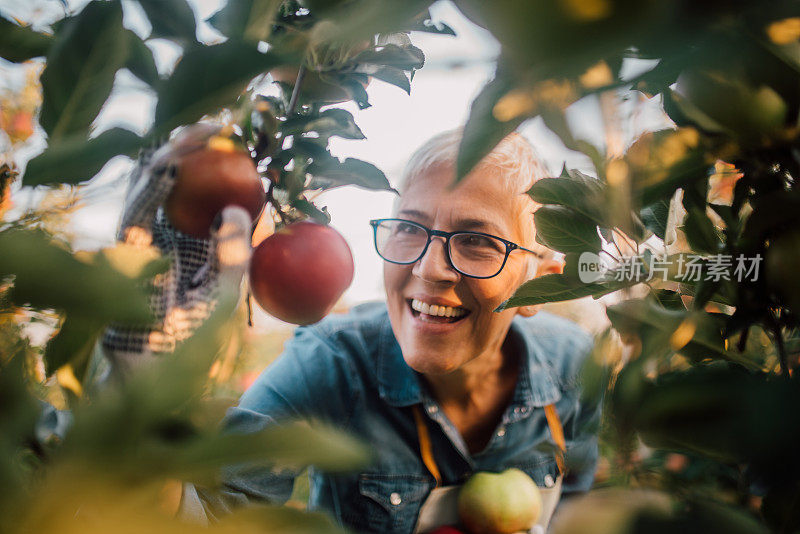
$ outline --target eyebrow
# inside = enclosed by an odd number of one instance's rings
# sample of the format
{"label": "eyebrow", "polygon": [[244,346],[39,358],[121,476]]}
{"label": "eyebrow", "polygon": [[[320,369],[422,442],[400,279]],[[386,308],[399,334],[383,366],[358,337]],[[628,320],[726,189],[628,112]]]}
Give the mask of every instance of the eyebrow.
{"label": "eyebrow", "polygon": [[[501,229],[493,223],[478,219],[468,218],[466,219],[460,219],[455,222],[454,226],[461,230],[478,230],[495,235],[500,235]],[[408,217],[413,217],[424,222],[428,222],[428,216],[420,211],[411,209],[403,209],[397,214]]]}

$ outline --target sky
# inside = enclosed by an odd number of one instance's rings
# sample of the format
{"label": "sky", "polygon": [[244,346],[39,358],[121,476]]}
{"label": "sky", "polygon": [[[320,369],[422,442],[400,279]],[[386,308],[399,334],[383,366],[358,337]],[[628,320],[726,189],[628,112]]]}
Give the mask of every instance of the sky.
{"label": "sky", "polygon": [[[466,19],[451,2],[444,0],[432,5],[433,18],[445,22],[455,30],[457,37],[442,36],[413,32],[410,39],[426,54],[426,64],[414,77],[410,94],[379,81],[373,81],[367,89],[372,106],[362,111],[352,102],[338,105],[352,113],[367,139],[357,141],[332,138],[331,151],[339,157],[354,157],[374,163],[385,172],[391,182],[396,183],[409,156],[429,138],[438,133],[464,125],[469,113],[470,103],[493,74],[500,46],[490,33]],[[332,217],[331,225],[343,235],[352,249],[356,265],[354,282],[343,297],[346,305],[382,298],[382,264],[373,249],[369,219],[390,216],[393,194],[346,187],[323,194],[314,201],[327,207]],[[111,161],[86,189],[88,204],[75,215],[71,229],[77,237],[76,248],[93,249],[113,244],[123,199],[125,176],[133,164],[128,159],[120,157]],[[156,97],[149,88],[124,69],[118,73],[112,96],[95,122],[95,133],[121,125],[143,134],[152,120]],[[560,140],[536,119],[523,124],[520,131],[530,140],[554,176],[559,173],[563,164],[590,172],[587,157],[566,150]],[[596,99],[590,98],[573,105],[567,114],[576,135],[603,145],[604,127]],[[0,0],[0,12],[26,20],[36,19],[46,22],[60,17],[63,11],[58,0]],[[219,35],[203,21],[225,3],[218,0],[189,0],[198,18],[198,38],[207,42],[219,39]],[[652,128],[662,120],[656,103],[633,100],[621,104],[624,114],[649,117],[633,125],[634,129]],[[161,72],[168,72],[180,55],[180,47],[159,38],[148,42]],[[133,0],[123,0],[126,26],[145,38],[149,32],[149,23]],[[44,149],[45,143],[40,134],[17,155],[19,164]],[[0,60],[0,77],[13,78],[13,68]],[[266,327],[275,324],[268,317],[259,316],[256,323]],[[86,0],[67,1],[71,10],[78,10]],[[625,122],[625,138],[630,139],[637,133]],[[633,111],[624,107],[639,106]]]}

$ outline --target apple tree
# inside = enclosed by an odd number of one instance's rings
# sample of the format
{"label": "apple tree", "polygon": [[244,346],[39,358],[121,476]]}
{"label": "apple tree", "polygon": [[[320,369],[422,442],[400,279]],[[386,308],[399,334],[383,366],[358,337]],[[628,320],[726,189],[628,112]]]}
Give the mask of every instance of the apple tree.
{"label": "apple tree", "polygon": [[[195,14],[186,0],[137,0],[153,30],[144,38],[124,25],[121,0],[89,2],[43,29],[0,14],[0,57],[11,63],[41,63],[41,101],[36,119],[48,142],[44,152],[29,160],[21,176],[22,186],[56,190],[65,186],[81,189],[116,155],[130,157],[164,142],[179,129],[205,119],[220,125],[222,138],[242,149],[265,186],[265,196],[280,225],[308,217],[326,224],[329,214],[311,201],[318,191],[349,185],[376,190],[392,189],[382,171],[372,163],[352,158],[340,160],[328,150],[330,138],[363,139],[351,113],[335,105],[352,99],[361,109],[370,106],[365,87],[374,81],[390,83],[408,92],[413,72],[423,66],[425,55],[408,39],[410,30],[452,34],[451,28],[431,22],[427,2],[359,1],[236,0],[226,4],[207,21],[225,37],[214,44],[198,41]],[[96,341],[109,323],[141,328],[154,320],[148,303],[154,281],[169,267],[169,259],[125,244],[92,252],[76,252],[57,228],[41,224],[34,211],[0,223],[0,320],[3,334],[0,361],[0,532],[132,531],[184,532],[193,528],[175,520],[183,480],[214,486],[219,466],[253,460],[319,466],[330,471],[352,469],[368,457],[362,444],[332,429],[299,425],[272,429],[244,438],[221,435],[217,426],[222,411],[210,392],[216,362],[231,352],[231,340],[244,321],[237,309],[239,284],[224,284],[210,318],[171,354],[111,387],[94,388],[97,360]],[[158,98],[152,123],[144,135],[119,127],[98,131],[96,119],[111,95],[117,73],[124,68],[150,87]],[[239,512],[211,528],[223,532],[339,532],[327,517],[282,506]],[[171,70],[158,69],[148,40],[167,39],[180,47],[180,58]],[[26,331],[37,317],[57,331],[41,353],[28,342]],[[4,208],[19,172],[9,160],[0,167],[0,196]],[[59,412],[42,403],[42,398],[71,409]],[[273,81],[281,87],[277,96],[263,92]]]}

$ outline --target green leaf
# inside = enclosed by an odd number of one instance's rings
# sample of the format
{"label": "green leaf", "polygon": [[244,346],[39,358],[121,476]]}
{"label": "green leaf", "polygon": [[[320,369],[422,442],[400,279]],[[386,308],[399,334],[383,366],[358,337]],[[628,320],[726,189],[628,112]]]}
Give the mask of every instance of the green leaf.
{"label": "green leaf", "polygon": [[76,16],[66,20],[60,30],[48,54],[46,66],[41,76],[43,99],[39,122],[48,134],[51,143],[76,134],[88,134],[90,126],[110,94],[116,71],[123,67],[128,55],[128,40],[122,24],[122,11],[119,2],[91,2]]}
{"label": "green leaf", "polygon": [[152,26],[151,38],[166,38],[177,42],[182,45],[186,45],[196,42],[196,23],[194,13],[186,0],[137,0],[145,12]]}
{"label": "green leaf", "polygon": [[687,215],[682,228],[686,236],[687,241],[694,251],[712,253],[719,253],[723,242],[714,225],[705,212],[697,206],[691,206],[687,211]]}
{"label": "green leaf", "polygon": [[330,215],[325,208],[321,209],[317,208],[313,203],[303,198],[296,198],[291,201],[291,206],[301,212],[318,222],[325,225],[329,224],[331,219]]}
{"label": "green leaf", "polygon": [[317,114],[296,116],[288,119],[281,125],[280,129],[284,136],[315,132],[324,137],[335,135],[347,139],[365,139],[364,134],[356,124],[352,114],[344,109],[332,108]]}
{"label": "green leaf", "polygon": [[[407,75],[399,68],[385,66],[387,67],[376,67],[366,73],[375,78],[400,88],[408,94],[410,94],[411,89],[410,82]],[[363,70],[359,69],[359,73]]]}
{"label": "green leaf", "polygon": [[21,26],[1,16],[0,17],[0,57],[9,61],[17,63],[23,62],[33,58],[46,55],[51,45],[53,40],[52,36],[33,31],[30,27],[25,26]]}
{"label": "green leaf", "polygon": [[239,0],[227,2],[222,8],[207,19],[208,23],[223,34],[231,38],[257,42],[268,40],[271,34],[273,25],[281,0]]}
{"label": "green leaf", "polygon": [[584,154],[590,158],[596,170],[600,173],[604,170],[605,158],[597,148],[587,141],[575,138],[569,125],[566,118],[565,110],[549,107],[541,110],[540,115],[545,125],[553,132],[557,135],[568,149],[577,151]]}
{"label": "green leaf", "polygon": [[[431,0],[408,0],[401,2],[394,0],[373,0],[366,2],[331,2],[323,0],[314,0],[312,4],[317,5],[324,3],[334,9],[325,9],[324,16],[333,22],[333,27],[337,30],[336,35],[330,35],[332,41],[340,40],[355,41],[372,38],[375,34],[388,34],[411,29],[415,21],[431,4]],[[317,13],[310,6],[312,13]]]}
{"label": "green leaf", "polygon": [[276,462],[297,465],[314,464],[325,470],[338,471],[360,467],[369,457],[369,449],[341,431],[319,424],[294,424],[270,426],[261,431],[245,434],[221,431],[215,422],[206,421],[206,426],[198,426],[202,420],[196,412],[207,408],[201,397],[207,385],[209,368],[226,346],[234,326],[232,318],[239,296],[238,277],[221,280],[219,299],[213,313],[194,334],[181,344],[169,358],[161,358],[131,374],[119,388],[106,388],[96,398],[74,410],[75,420],[72,430],[64,442],[62,451],[66,460],[90,461],[103,471],[111,467],[109,474],[122,480],[147,480],[153,477],[171,477],[187,480],[200,478],[211,481],[218,477],[218,468],[246,462]]}
{"label": "green leaf", "polygon": [[353,158],[347,158],[344,162],[340,162],[335,158],[322,163],[312,162],[306,169],[313,177],[309,189],[328,189],[345,185],[354,185],[371,190],[383,190],[397,192],[391,186],[383,172],[371,163]]}
{"label": "green leaf", "polygon": [[299,423],[289,425],[271,426],[260,432],[251,434],[222,434],[188,446],[178,453],[176,460],[180,463],[173,468],[179,473],[184,470],[189,474],[194,466],[201,466],[205,471],[215,467],[223,467],[234,462],[263,461],[267,460],[301,466],[313,464],[321,470],[346,471],[363,465],[369,454],[367,447],[340,430],[320,425],[309,426],[305,424]]}
{"label": "green leaf", "polygon": [[130,30],[125,30],[129,40],[129,47],[128,58],[125,65],[135,76],[152,87],[156,87],[160,80],[153,54],[141,38]]}
{"label": "green leaf", "polygon": [[685,310],[686,308],[681,298],[681,294],[679,292],[665,289],[659,289],[654,292],[653,296],[660,305],[666,309]]}
{"label": "green leaf", "polygon": [[94,177],[110,159],[118,155],[134,156],[142,145],[143,141],[137,134],[122,128],[113,128],[88,141],[82,136],[77,136],[54,143],[28,163],[23,178],[23,185],[32,186],[45,184],[64,183],[74,184],[87,181]]}
{"label": "green leaf", "polygon": [[238,508],[234,513],[221,518],[219,524],[221,532],[235,532],[239,534],[260,534],[266,532],[279,532],[283,534],[347,534],[344,529],[336,525],[330,515],[322,512],[311,512],[294,509],[290,506],[274,506],[259,505]]}
{"label": "green leaf", "polygon": [[[644,336],[658,336],[658,339],[669,340],[669,345],[673,350],[698,359],[715,358],[734,362],[752,369],[758,367],[754,363],[736,352],[727,350],[722,335],[724,324],[721,320],[703,311],[690,311],[683,309],[666,309],[653,299],[633,299],[607,307],[607,315],[615,329],[621,332],[637,332]],[[675,334],[679,327],[683,327],[683,331]]]}
{"label": "green leaf", "polygon": [[515,130],[523,121],[527,117],[521,116],[505,122],[498,121],[493,114],[493,110],[498,101],[514,87],[509,80],[499,74],[486,85],[472,103],[469,117],[465,126],[459,149],[456,170],[456,182],[460,181],[476,167],[480,161],[496,147],[502,139]]}
{"label": "green leaf", "polygon": [[361,52],[352,59],[353,62],[364,65],[372,65],[392,67],[404,70],[421,69],[424,65],[425,58],[423,52],[418,48],[413,46],[401,47],[394,44],[388,44],[379,49],[368,49]]}
{"label": "green leaf", "polygon": [[796,452],[798,415],[786,408],[800,402],[800,391],[796,381],[778,380],[763,373],[744,372],[740,367],[717,362],[710,365],[699,365],[685,371],[672,372],[661,376],[640,399],[635,421],[645,443],[651,446],[692,452],[721,461],[750,464],[754,473],[769,474],[779,480],[795,479],[799,468]]}
{"label": "green leaf", "polygon": [[558,178],[547,178],[538,180],[528,192],[533,200],[541,204],[556,204],[570,208],[595,222],[597,225],[606,226],[605,221],[606,217],[604,212],[606,195],[604,184],[598,180],[575,170],[569,170]]}
{"label": "green leaf", "polygon": [[635,283],[618,282],[592,283],[586,284],[575,278],[564,274],[548,274],[528,281],[518,288],[512,297],[499,306],[495,311],[500,311],[515,307],[542,304],[550,302],[560,302],[590,296],[600,296]]}
{"label": "green leaf", "polygon": [[713,134],[721,134],[719,133],[731,134],[731,132],[704,113],[688,100],[675,91],[668,88],[662,92],[663,104],[664,110],[675,124],[680,127],[695,127],[705,132]]}
{"label": "green leaf", "polygon": [[551,205],[546,205],[539,208],[534,214],[534,222],[536,229],[536,241],[551,249],[566,253],[582,252],[587,251],[598,253],[601,247],[601,241],[595,223],[583,215],[570,208]]}
{"label": "green leaf", "polygon": [[645,227],[658,237],[663,240],[665,239],[667,225],[670,205],[670,198],[663,198],[643,208],[640,212],[640,218]]}
{"label": "green leaf", "polygon": [[[298,138],[293,144],[291,148],[282,151],[276,156],[275,161],[282,163],[284,167],[293,157],[296,154],[304,156],[316,162],[319,166],[324,167],[330,164],[338,164],[338,159],[333,157],[326,148],[327,143],[321,143],[319,138]],[[336,159],[335,163],[330,161]]]}
{"label": "green leaf", "polygon": [[[32,395],[29,380],[29,362],[24,353],[4,354],[0,364],[0,452],[6,459],[19,458],[20,445],[33,437],[42,411],[42,403]],[[15,517],[9,513],[20,497],[19,488],[31,481],[31,475],[21,462],[4,460],[0,467],[0,511],[9,519]]]}
{"label": "green leaf", "polygon": [[159,99],[156,109],[156,131],[164,134],[179,125],[194,122],[204,115],[218,110],[222,107],[233,104],[252,79],[259,74],[281,64],[281,60],[273,54],[259,52],[254,45],[240,41],[231,40],[218,45],[193,48],[186,53],[177,65],[171,77],[163,83],[159,91]]}
{"label": "green leaf", "polygon": [[702,140],[697,131],[690,127],[677,130],[665,130],[644,134],[631,145],[624,158],[629,170],[633,195],[645,206],[671,196],[678,187],[688,187],[696,181],[707,177],[710,162],[706,160]]}
{"label": "green leaf", "polygon": [[28,304],[37,308],[54,308],[81,317],[141,324],[151,320],[148,298],[139,281],[125,276],[106,264],[92,264],[81,261],[61,246],[53,242],[47,234],[38,230],[9,230],[0,233],[0,250],[7,251],[0,255],[0,277],[13,276],[12,300],[18,305]]}
{"label": "green leaf", "polygon": [[73,318],[69,315],[65,320],[61,328],[54,338],[48,342],[44,355],[45,371],[48,376],[67,363],[72,363],[74,368],[84,368],[93,351],[96,342],[103,330],[104,326],[103,321],[96,319]]}

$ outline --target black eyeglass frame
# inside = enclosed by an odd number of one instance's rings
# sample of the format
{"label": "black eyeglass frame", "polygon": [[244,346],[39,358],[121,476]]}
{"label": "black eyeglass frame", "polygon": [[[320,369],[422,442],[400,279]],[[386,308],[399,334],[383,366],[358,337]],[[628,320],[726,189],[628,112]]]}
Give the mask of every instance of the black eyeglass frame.
{"label": "black eyeglass frame", "polygon": [[[506,239],[491,234],[474,231],[460,231],[448,232],[431,229],[417,222],[398,218],[383,218],[370,220],[369,223],[373,229],[373,242],[376,252],[383,260],[393,264],[404,265],[408,265],[413,264],[420,260],[426,254],[433,237],[442,237],[445,241],[446,258],[450,267],[460,274],[469,278],[482,279],[493,278],[501,273],[511,252],[515,250],[521,250],[533,254],[540,259],[545,258],[542,254],[524,247]],[[452,236],[461,234],[477,235],[495,239],[505,244],[506,248],[504,259],[498,270],[495,274],[487,276],[479,276],[467,274],[459,269],[454,265],[451,257],[450,240]],[[377,236],[377,229],[380,224],[387,221],[394,221],[407,223],[422,229],[427,233],[427,241],[418,257],[412,261],[402,262],[387,259],[382,255],[378,249]]]}

